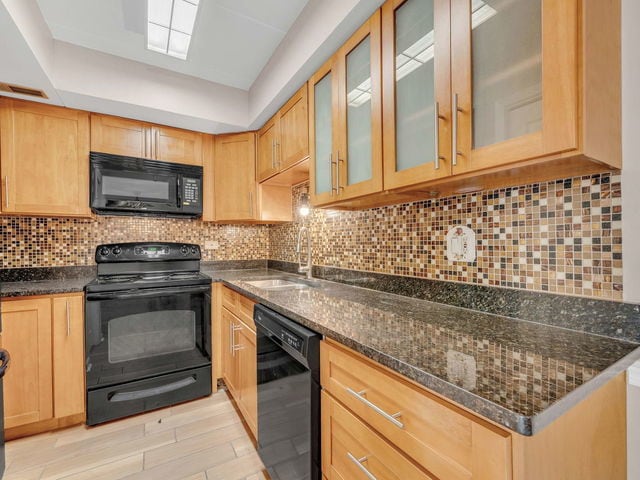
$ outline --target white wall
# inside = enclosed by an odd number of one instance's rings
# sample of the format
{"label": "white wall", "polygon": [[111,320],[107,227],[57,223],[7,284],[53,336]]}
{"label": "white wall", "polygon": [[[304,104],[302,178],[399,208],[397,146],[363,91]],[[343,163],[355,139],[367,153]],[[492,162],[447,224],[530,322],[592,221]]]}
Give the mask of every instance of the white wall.
{"label": "white wall", "polygon": [[[640,20],[640,2],[636,0],[622,0],[622,50],[623,156],[622,186],[623,236],[623,275],[624,301],[640,302],[640,253],[636,249],[640,232],[640,214],[638,208],[640,204],[640,136],[640,63],[640,30],[637,25]],[[640,479],[640,402],[640,387],[629,385],[627,398],[628,434],[627,452],[628,456],[628,480]]]}

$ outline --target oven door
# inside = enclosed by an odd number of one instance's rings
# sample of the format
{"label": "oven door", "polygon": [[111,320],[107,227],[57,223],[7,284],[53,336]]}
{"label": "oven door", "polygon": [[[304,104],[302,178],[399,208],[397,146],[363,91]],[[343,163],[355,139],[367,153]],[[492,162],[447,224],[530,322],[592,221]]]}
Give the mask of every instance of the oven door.
{"label": "oven door", "polygon": [[86,331],[85,336],[86,372],[87,390],[101,388],[211,365],[211,306],[210,285],[155,288],[102,293],[88,293],[86,300]]}

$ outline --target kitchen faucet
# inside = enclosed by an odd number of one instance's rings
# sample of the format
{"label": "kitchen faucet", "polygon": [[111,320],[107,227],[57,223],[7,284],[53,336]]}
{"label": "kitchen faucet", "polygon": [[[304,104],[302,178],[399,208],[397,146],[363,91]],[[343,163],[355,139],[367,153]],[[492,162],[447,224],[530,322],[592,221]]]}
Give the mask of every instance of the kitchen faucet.
{"label": "kitchen faucet", "polygon": [[[301,273],[306,273],[306,277],[309,279],[313,278],[312,275],[311,238],[311,236],[309,228],[305,226],[301,226],[298,233],[296,252],[298,256],[298,261],[299,265],[298,272]],[[302,261],[301,248],[302,236],[306,234],[307,251],[306,266],[303,266]]]}

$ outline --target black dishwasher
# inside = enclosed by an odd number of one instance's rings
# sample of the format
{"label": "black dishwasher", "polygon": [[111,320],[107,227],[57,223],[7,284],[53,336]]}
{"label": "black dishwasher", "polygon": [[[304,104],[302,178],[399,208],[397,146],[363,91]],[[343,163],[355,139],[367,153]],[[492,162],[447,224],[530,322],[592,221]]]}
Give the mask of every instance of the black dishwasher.
{"label": "black dishwasher", "polygon": [[258,452],[272,480],[321,480],[320,445],[320,400],[319,349],[321,336],[272,310],[258,304],[254,310],[257,338]]}

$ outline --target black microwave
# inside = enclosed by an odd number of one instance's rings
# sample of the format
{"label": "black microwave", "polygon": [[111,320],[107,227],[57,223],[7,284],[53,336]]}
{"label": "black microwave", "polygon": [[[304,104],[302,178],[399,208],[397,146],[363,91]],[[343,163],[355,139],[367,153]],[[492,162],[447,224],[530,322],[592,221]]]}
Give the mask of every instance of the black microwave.
{"label": "black microwave", "polygon": [[199,166],[185,165],[96,152],[90,152],[90,182],[91,210],[99,214],[108,215],[133,215],[194,218],[202,215],[202,184],[203,168]]}

